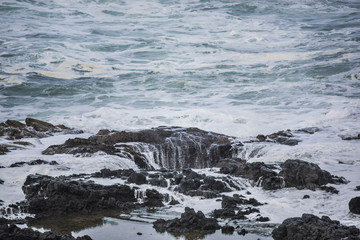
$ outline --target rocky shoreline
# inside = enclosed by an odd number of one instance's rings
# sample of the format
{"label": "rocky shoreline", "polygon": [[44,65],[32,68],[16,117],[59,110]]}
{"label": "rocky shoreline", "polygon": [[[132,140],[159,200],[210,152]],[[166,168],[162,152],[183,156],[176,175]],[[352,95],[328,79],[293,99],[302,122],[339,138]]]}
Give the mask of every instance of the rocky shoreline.
{"label": "rocky shoreline", "polygon": [[[153,129],[138,131],[119,131],[101,130],[95,135],[85,138],[69,138],[64,143],[50,146],[42,150],[43,155],[69,154],[77,156],[89,156],[98,152],[127,159],[135,163],[139,170],[127,169],[100,169],[96,172],[72,175],[52,176],[41,174],[29,174],[21,187],[26,199],[3,207],[0,201],[0,213],[5,218],[21,213],[29,214],[35,219],[45,219],[52,216],[111,210],[119,213],[129,213],[137,209],[154,209],[181,205],[182,200],[178,195],[203,199],[213,199],[221,203],[221,208],[213,209],[208,217],[200,211],[196,212],[191,208],[186,207],[180,218],[170,219],[157,219],[154,223],[154,228],[159,232],[167,231],[176,236],[199,231],[203,235],[210,234],[221,228],[223,233],[231,234],[235,231],[243,235],[248,231],[241,226],[241,221],[248,221],[256,223],[265,223],[271,221],[269,217],[263,216],[259,207],[268,204],[252,197],[231,193],[245,189],[242,181],[247,181],[252,187],[259,187],[266,191],[274,191],[287,188],[300,190],[322,191],[327,194],[338,194],[336,187],[328,185],[348,184],[348,180],[340,176],[335,176],[312,163],[298,159],[289,159],[281,163],[268,164],[261,162],[248,162],[238,157],[244,149],[244,144],[282,144],[291,147],[301,142],[295,134],[313,134],[320,130],[316,128],[310,128],[293,131],[287,130],[268,135],[259,135],[255,138],[246,142],[241,142],[234,137],[227,136],[194,128],[166,127],[158,127]],[[286,219],[282,224],[273,230],[272,235],[273,239],[340,239],[360,239],[359,228],[344,226],[326,216],[321,218],[305,213],[301,218]],[[55,135],[79,134],[83,131],[69,128],[63,125],[55,125],[28,117],[24,123],[12,120],[0,123],[0,137],[6,139],[6,143],[0,145],[0,154],[5,155],[14,150],[25,149],[33,144],[26,139],[35,138],[44,138]],[[20,229],[4,218],[1,223],[0,239],[16,239],[28,233],[29,239],[76,239],[72,236],[60,236],[55,233],[40,233],[27,228]],[[40,159],[25,162],[20,160],[8,166],[2,168],[20,168],[26,166],[47,165],[51,166],[60,165],[55,161],[48,161]],[[359,196],[349,200],[349,211],[353,214],[360,214]],[[194,169],[213,168],[219,169],[213,174],[200,174]],[[97,182],[107,179],[118,182],[111,185],[104,185]],[[75,238],[78,239],[91,239],[89,236]],[[0,184],[6,184],[6,180],[0,179]],[[27,222],[32,220],[28,218],[20,221]],[[310,197],[304,194],[304,199]]]}

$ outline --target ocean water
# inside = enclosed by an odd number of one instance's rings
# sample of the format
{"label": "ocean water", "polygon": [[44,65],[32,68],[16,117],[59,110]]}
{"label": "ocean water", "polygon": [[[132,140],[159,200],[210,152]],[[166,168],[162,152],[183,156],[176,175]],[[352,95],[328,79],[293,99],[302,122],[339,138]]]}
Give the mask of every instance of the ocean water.
{"label": "ocean water", "polygon": [[[276,224],[288,217],[299,216],[304,212],[327,215],[344,223],[359,225],[359,218],[348,212],[347,201],[358,194],[353,189],[360,184],[360,141],[342,141],[341,136],[355,136],[360,133],[360,2],[356,0],[270,0],[237,0],[72,0],[1,0],[0,5],[0,122],[10,119],[23,121],[27,116],[84,130],[83,138],[95,133],[100,129],[131,130],[163,126],[196,127],[244,139],[281,130],[317,127],[320,131],[312,135],[300,135],[302,141],[298,146],[266,145],[256,154],[243,154],[248,161],[280,162],[290,158],[298,158],[316,163],[333,174],[343,176],[352,181],[348,185],[340,186],[341,195],[329,195],[305,190],[300,192],[286,189],[275,192],[265,192],[260,189],[252,189],[254,196],[271,202],[260,210]],[[54,143],[61,143],[71,136],[56,136],[48,139],[30,140],[35,147],[14,151],[5,156],[0,156],[0,164],[5,167],[16,161],[30,161],[38,158],[58,161],[62,167],[40,166],[17,169],[0,169],[1,177],[7,184],[0,186],[0,198],[7,204],[24,198],[20,188],[27,174],[38,173],[55,175],[97,171],[101,168],[137,168],[130,160],[99,154],[94,157],[76,158],[72,156],[41,156],[41,150]],[[186,206],[193,206],[206,212],[201,201],[197,203],[190,200],[184,202],[179,212]],[[307,202],[299,201],[305,193],[313,197]]]}

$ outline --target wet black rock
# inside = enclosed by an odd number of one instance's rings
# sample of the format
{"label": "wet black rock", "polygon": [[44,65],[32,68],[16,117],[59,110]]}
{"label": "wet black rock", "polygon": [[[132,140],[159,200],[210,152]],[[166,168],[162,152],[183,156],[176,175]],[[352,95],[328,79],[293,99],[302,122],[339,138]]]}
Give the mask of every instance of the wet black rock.
{"label": "wet black rock", "polygon": [[285,131],[281,131],[267,135],[258,135],[257,137],[258,141],[263,142],[273,142],[285,145],[293,146],[297,145],[300,141],[299,139],[294,138],[294,136],[289,129]]}
{"label": "wet black rock", "polygon": [[[69,154],[75,154],[94,153],[98,151],[102,151],[108,154],[113,154],[132,159],[140,168],[153,169],[146,153],[150,151],[156,164],[167,169],[202,168],[215,166],[221,159],[229,158],[239,150],[233,146],[233,138],[223,135],[205,131],[195,128],[165,127],[159,127],[151,129],[139,131],[125,132],[102,130],[97,134],[86,139],[69,139],[64,144],[51,146],[42,153],[50,155],[66,153]],[[242,144],[238,143],[239,147]]]}
{"label": "wet black rock", "polygon": [[165,178],[152,178],[149,180],[149,184],[154,186],[165,187],[165,188],[168,187],[168,183]]}
{"label": "wet black rock", "polygon": [[122,177],[128,178],[131,174],[135,172],[133,169],[121,169],[115,170],[105,169],[101,169],[100,172],[93,173],[92,176],[96,178],[124,178]]}
{"label": "wet black rock", "polygon": [[344,140],[360,140],[360,132],[358,135],[354,136],[342,136],[341,138]]}
{"label": "wet black rock", "polygon": [[305,195],[304,194],[303,199],[309,199],[311,197],[309,195]]}
{"label": "wet black rock", "polygon": [[261,211],[258,209],[250,207],[248,207],[240,209],[234,217],[233,219],[247,219],[247,217],[246,216],[253,213],[258,213]]}
{"label": "wet black rock", "polygon": [[202,183],[199,178],[192,179],[194,178],[183,177],[185,178],[182,178],[178,186],[178,188],[177,190],[182,193],[186,193],[192,190],[198,190]]}
{"label": "wet black rock", "polygon": [[349,208],[350,212],[357,214],[360,214],[360,197],[354,197],[356,198],[352,198],[349,203]]}
{"label": "wet black rock", "polygon": [[267,217],[263,217],[261,216],[257,218],[256,217],[256,221],[263,222],[267,222],[271,220]]}
{"label": "wet black rock", "polygon": [[216,178],[212,176],[208,176],[204,178],[204,185],[201,186],[201,190],[211,190],[219,192],[231,192],[231,190],[224,182],[224,181],[214,179]]}
{"label": "wet black rock", "polygon": [[231,209],[224,208],[222,209],[215,209],[212,214],[213,217],[216,218],[222,218],[224,219],[231,218],[235,217],[235,211]]}
{"label": "wet black rock", "polygon": [[146,175],[145,177],[142,173],[134,172],[129,176],[128,181],[130,183],[134,183],[139,185],[143,184],[147,184],[147,182]]}
{"label": "wet black rock", "polygon": [[216,192],[218,191],[199,190],[192,190],[188,191],[184,194],[191,196],[200,196],[204,198],[209,199],[220,197],[220,193]]}
{"label": "wet black rock", "polygon": [[67,139],[63,145],[54,145],[50,146],[45,150],[41,153],[45,155],[64,154],[77,154],[94,153],[100,151],[104,152],[108,154],[114,154],[118,151],[116,149],[113,145],[105,144],[98,144],[88,139],[80,138],[76,138],[72,139]]}
{"label": "wet black rock", "polygon": [[224,166],[220,170],[220,172],[225,174],[230,173],[236,176],[240,176],[249,179],[253,181],[266,190],[273,190],[282,188],[284,184],[283,178],[278,176],[278,175],[274,170],[274,166],[260,162],[247,163],[241,162],[231,162],[229,167]]}
{"label": "wet black rock", "polygon": [[356,186],[355,189],[356,191],[360,191],[360,185],[358,186]]}
{"label": "wet black rock", "polygon": [[145,196],[146,194],[145,202],[145,206],[150,207],[159,207],[163,206],[162,199],[163,201],[163,197],[164,198],[162,194],[160,194],[157,190],[151,189],[146,189]]}
{"label": "wet black rock", "polygon": [[338,194],[339,192],[337,189],[331,186],[320,186],[320,189],[327,192],[335,194]]}
{"label": "wet black rock", "polygon": [[180,204],[180,202],[174,199],[172,199],[169,203],[169,205],[176,205]]}
{"label": "wet black rock", "polygon": [[9,139],[18,139],[30,137],[34,137],[41,138],[53,135],[54,133],[58,133],[60,132],[66,134],[70,134],[74,133],[75,134],[82,133],[82,131],[72,129],[67,127],[63,125],[56,125],[32,118],[26,118],[25,120],[26,124],[13,120],[7,120],[6,122],[0,123],[0,136],[5,136]]}
{"label": "wet black rock", "polygon": [[0,184],[3,184],[4,182],[4,180],[0,179]]}
{"label": "wet black rock", "polygon": [[221,230],[222,234],[233,234],[233,233],[235,229],[233,226],[226,225],[222,227],[221,226]]}
{"label": "wet black rock", "polygon": [[222,198],[222,208],[225,209],[238,209],[238,205],[250,205],[257,206],[264,205],[255,199],[253,198],[247,199],[243,196],[236,194],[234,194],[233,197],[223,195]]}
{"label": "wet black rock", "polygon": [[164,232],[166,231],[172,233],[178,233],[182,234],[187,233],[191,233],[197,231],[204,233],[210,233],[214,232],[218,229],[220,229],[220,227],[215,219],[211,218],[206,218],[204,214],[201,211],[195,212],[194,209],[186,207],[185,212],[181,214],[181,218],[176,218],[172,220],[168,220],[166,221],[162,219],[157,220],[153,224],[154,228],[159,232]]}
{"label": "wet black rock", "polygon": [[360,238],[360,231],[354,226],[350,226],[350,227],[342,225],[338,221],[334,221],[329,218],[330,217],[324,216],[320,218],[316,216],[309,214],[303,214],[302,217],[292,218],[287,219],[278,227],[274,229],[272,233],[272,237],[276,240],[291,240],[295,239],[310,240],[316,239],[321,240],[340,240],[338,239],[359,240]]}
{"label": "wet black rock", "polygon": [[53,165],[57,165],[59,164],[55,161],[51,161],[51,162],[39,159],[35,160],[33,160],[29,162],[17,162],[10,165],[9,167],[20,167],[26,165],[31,165],[29,166],[38,165],[46,164]]}
{"label": "wet black rock", "polygon": [[0,155],[4,155],[8,152],[10,152],[10,151],[6,145],[0,145]]}
{"label": "wet black rock", "polygon": [[75,181],[66,177],[61,176],[56,178],[43,175],[29,175],[26,180],[22,188],[26,197],[26,201],[22,204],[27,208],[27,212],[35,214],[39,217],[58,215],[77,212],[89,212],[94,210],[109,209],[129,210],[135,207],[136,200],[134,197],[134,190],[126,185],[117,185],[105,186],[89,182]]}
{"label": "wet black rock", "polygon": [[30,228],[20,228],[18,227],[14,224],[9,224],[9,221],[1,217],[0,222],[0,240],[91,240],[92,238],[87,235],[80,237],[75,238],[71,234],[59,235],[53,232],[49,231],[45,232],[41,232],[34,230]]}
{"label": "wet black rock", "polygon": [[295,187],[299,189],[303,189],[305,188],[313,190],[317,187],[330,183],[334,183],[333,179],[330,173],[322,169],[316,164],[300,160],[287,160],[280,165],[282,169],[279,174],[279,175],[284,178],[285,183],[285,187]]}

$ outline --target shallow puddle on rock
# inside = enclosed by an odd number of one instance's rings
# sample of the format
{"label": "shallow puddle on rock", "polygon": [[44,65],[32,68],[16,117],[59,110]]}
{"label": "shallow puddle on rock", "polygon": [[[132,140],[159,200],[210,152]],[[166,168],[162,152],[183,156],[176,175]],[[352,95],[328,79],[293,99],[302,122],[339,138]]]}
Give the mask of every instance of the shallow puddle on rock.
{"label": "shallow puddle on rock", "polygon": [[202,239],[207,240],[217,240],[221,239],[228,240],[234,239],[249,240],[254,240],[258,239],[265,240],[269,240],[273,238],[250,233],[249,233],[244,236],[237,233],[235,230],[233,234],[224,234],[219,230],[212,234],[204,235],[193,233],[195,234],[179,235],[175,236],[167,232],[163,233],[156,232],[152,223],[129,220],[118,218],[115,214],[110,212],[105,214],[102,211],[101,213],[69,215],[68,216],[54,217],[34,221],[27,225],[33,228],[47,230],[51,230],[60,234],[72,233],[74,237],[89,235],[94,240],[120,240],[139,240],[143,239],[150,240],[167,240],[171,239],[184,240],[198,240]]}

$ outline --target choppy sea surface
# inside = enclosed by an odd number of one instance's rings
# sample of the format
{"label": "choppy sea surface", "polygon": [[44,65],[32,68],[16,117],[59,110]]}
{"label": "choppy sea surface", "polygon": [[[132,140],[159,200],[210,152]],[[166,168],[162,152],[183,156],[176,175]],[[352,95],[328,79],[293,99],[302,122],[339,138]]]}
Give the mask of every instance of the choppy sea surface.
{"label": "choppy sea surface", "polygon": [[[84,130],[91,135],[103,128],[119,130],[142,129],[160,126],[195,127],[237,137],[241,139],[288,129],[294,130],[306,127],[317,127],[321,131],[303,138],[298,147],[276,146],[266,147],[256,156],[248,157],[248,161],[279,162],[293,157],[316,163],[333,174],[345,176],[352,183],[341,187],[342,195],[330,196],[310,192],[315,197],[305,204],[298,201],[306,192],[296,193],[286,189],[273,193],[266,193],[259,189],[254,190],[259,198],[270,199],[273,205],[262,209],[277,224],[287,217],[298,216],[305,212],[328,215],[345,223],[359,225],[359,218],[348,213],[347,201],[357,193],[351,189],[360,184],[360,141],[343,141],[342,136],[355,136],[360,133],[360,2],[356,0],[273,0],[269,1],[201,0],[51,0],[47,1],[27,0],[1,0],[0,5],[0,123],[10,119],[23,121],[27,116]],[[36,148],[16,151],[0,157],[1,165],[8,165],[18,160],[55,159],[69,168],[67,173],[94,172],[100,168],[133,167],[108,156],[100,155],[90,160],[93,164],[84,163],[81,158],[41,156],[41,149],[45,146],[63,141],[64,136],[33,142]],[[12,182],[0,196],[7,203],[23,198],[20,188],[27,174],[36,172],[54,175],[64,174],[64,170],[52,169],[48,166],[11,171],[1,170],[1,178]],[[202,206],[191,202],[184,205]]]}

